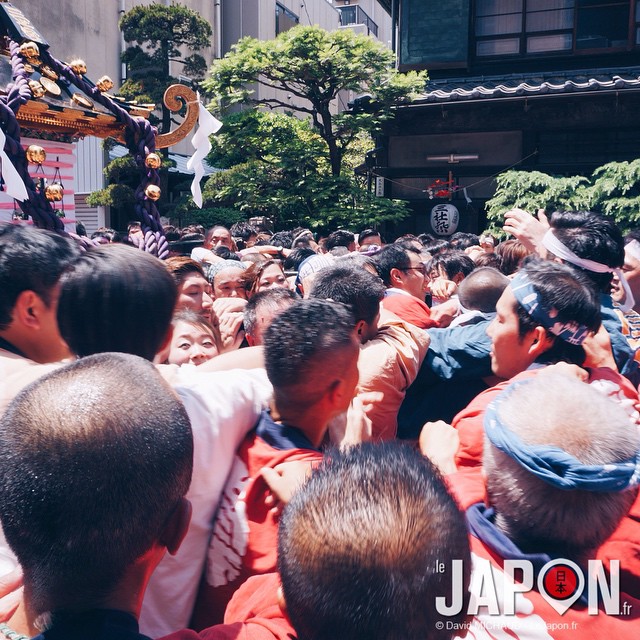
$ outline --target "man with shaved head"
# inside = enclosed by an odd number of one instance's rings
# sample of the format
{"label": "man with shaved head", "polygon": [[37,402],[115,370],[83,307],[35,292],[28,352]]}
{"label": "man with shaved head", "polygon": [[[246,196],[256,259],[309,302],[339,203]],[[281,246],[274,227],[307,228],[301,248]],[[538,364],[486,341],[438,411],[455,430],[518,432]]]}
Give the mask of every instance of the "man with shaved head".
{"label": "man with shaved head", "polygon": [[165,552],[176,553],[188,526],[191,506],[184,498],[192,478],[193,442],[189,419],[182,404],[151,363],[132,355],[111,353],[90,356],[54,371],[25,388],[13,401],[0,421],[0,516],[5,534],[24,571],[24,598],[26,621],[33,635],[42,630],[42,638],[98,637],[107,632],[110,638],[145,638],[137,633],[137,620],[146,583]]}

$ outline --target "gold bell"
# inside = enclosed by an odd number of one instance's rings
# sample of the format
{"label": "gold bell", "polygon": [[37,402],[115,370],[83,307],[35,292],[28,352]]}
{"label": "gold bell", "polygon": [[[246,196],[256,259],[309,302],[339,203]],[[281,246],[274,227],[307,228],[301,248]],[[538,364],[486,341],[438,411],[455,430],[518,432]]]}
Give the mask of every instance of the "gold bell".
{"label": "gold bell", "polygon": [[154,169],[159,169],[161,166],[161,159],[159,155],[155,153],[149,153],[145,159],[145,164],[147,168]]}
{"label": "gold bell", "polygon": [[41,165],[46,159],[46,153],[44,148],[38,145],[31,144],[27,147],[26,151],[26,155],[27,159],[30,164],[34,164]]}
{"label": "gold bell", "polygon": [[114,84],[110,77],[105,75],[98,79],[96,83],[97,88],[102,92],[106,92],[113,88]]}
{"label": "gold bell", "polygon": [[45,196],[49,201],[54,202],[58,202],[63,200],[63,188],[61,184],[57,183],[53,183],[45,187]]}
{"label": "gold bell", "polygon": [[81,59],[75,59],[71,61],[70,66],[74,73],[78,75],[83,75],[87,73],[87,67],[85,61]]}
{"label": "gold bell", "polygon": [[148,185],[145,190],[145,194],[147,198],[151,200],[156,201],[161,197],[161,190],[158,186],[154,185]]}
{"label": "gold bell", "polygon": [[45,88],[42,85],[39,81],[35,80],[29,80],[28,83],[29,87],[34,98],[40,98],[44,96],[46,92]]}
{"label": "gold bell", "polygon": [[19,48],[19,53],[23,58],[32,59],[39,57],[39,48],[37,44],[31,41],[22,43]]}

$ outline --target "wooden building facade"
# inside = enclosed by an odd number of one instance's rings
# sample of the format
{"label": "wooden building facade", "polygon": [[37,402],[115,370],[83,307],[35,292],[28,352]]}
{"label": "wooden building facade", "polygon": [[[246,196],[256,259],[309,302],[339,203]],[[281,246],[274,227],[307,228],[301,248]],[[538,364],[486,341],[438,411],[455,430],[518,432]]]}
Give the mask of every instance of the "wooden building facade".
{"label": "wooden building facade", "polygon": [[400,70],[428,69],[430,78],[424,93],[410,105],[401,107],[381,137],[372,164],[386,196],[407,200],[415,214],[393,232],[431,232],[430,213],[436,204],[452,204],[461,212],[458,230],[479,232],[484,226],[484,204],[495,192],[495,176],[508,168],[539,171],[559,175],[590,175],[598,166],[613,161],[633,160],[640,154],[640,0],[449,0],[444,4],[431,0],[398,0],[398,57]]}

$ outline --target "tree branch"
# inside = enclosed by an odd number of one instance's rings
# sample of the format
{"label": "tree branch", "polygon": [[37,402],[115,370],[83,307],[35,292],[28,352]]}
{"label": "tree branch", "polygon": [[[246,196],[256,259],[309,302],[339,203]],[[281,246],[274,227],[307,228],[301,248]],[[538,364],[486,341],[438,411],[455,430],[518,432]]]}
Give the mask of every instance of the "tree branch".
{"label": "tree branch", "polygon": [[316,112],[314,110],[285,102],[274,98],[265,99],[267,98],[257,100],[253,98],[252,103],[266,106],[272,109],[278,107],[282,107],[286,109],[307,113],[315,117]]}

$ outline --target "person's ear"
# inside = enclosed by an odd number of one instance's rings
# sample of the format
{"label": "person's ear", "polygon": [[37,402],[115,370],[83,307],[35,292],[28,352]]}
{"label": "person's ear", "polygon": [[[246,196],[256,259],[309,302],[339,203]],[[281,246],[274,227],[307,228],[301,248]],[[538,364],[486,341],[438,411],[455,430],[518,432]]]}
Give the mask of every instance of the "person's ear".
{"label": "person's ear", "polygon": [[12,313],[12,318],[21,324],[31,329],[39,329],[41,325],[40,320],[40,312],[45,305],[43,300],[33,291],[29,290],[25,290],[20,293],[17,298]]}
{"label": "person's ear", "polygon": [[537,326],[532,332],[530,339],[529,354],[536,359],[545,352],[549,350],[553,344],[553,340],[549,335],[545,328],[541,326]]}
{"label": "person's ear", "polygon": [[398,284],[402,284],[403,281],[402,272],[399,268],[392,268],[390,271],[390,282],[393,287]]}
{"label": "person's ear", "polygon": [[459,272],[454,276],[452,281],[457,285],[459,285],[465,277],[465,275],[461,272]]}
{"label": "person's ear", "polygon": [[168,553],[175,556],[188,530],[191,517],[192,509],[191,502],[183,496],[169,518],[160,536],[160,543],[167,548]]}
{"label": "person's ear", "polygon": [[364,335],[366,328],[366,323],[365,321],[361,319],[356,323],[355,327],[355,331],[357,338],[359,342],[362,342],[362,336]]}

